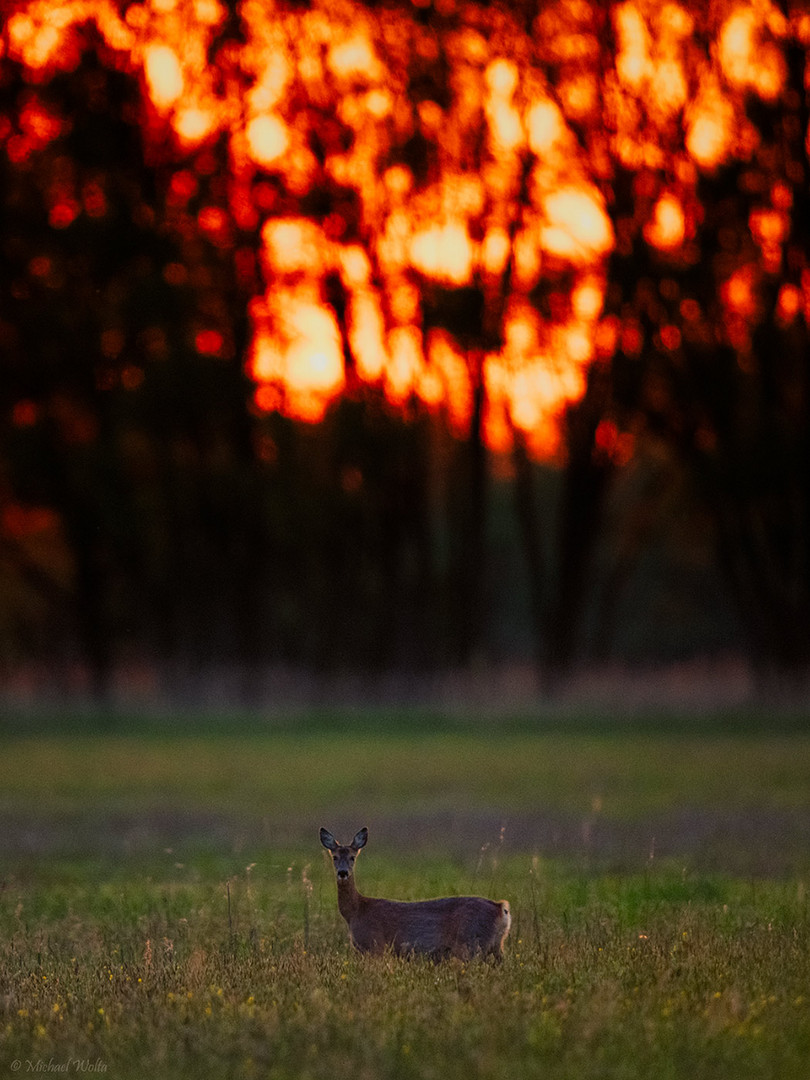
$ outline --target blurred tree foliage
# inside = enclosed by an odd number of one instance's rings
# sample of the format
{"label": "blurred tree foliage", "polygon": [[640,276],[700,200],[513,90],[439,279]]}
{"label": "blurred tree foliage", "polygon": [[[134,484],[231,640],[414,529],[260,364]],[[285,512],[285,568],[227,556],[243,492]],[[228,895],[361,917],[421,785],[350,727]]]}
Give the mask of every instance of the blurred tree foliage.
{"label": "blurred tree foliage", "polygon": [[[808,398],[809,217],[807,49],[772,17],[766,32],[782,42],[779,94],[762,93],[728,73],[724,101],[740,114],[739,148],[706,165],[687,111],[716,45],[702,23],[683,63],[686,100],[666,122],[643,80],[623,74],[628,4],[598,8],[599,43],[578,61],[598,92],[601,124],[558,89],[573,83],[570,57],[542,59],[551,94],[583,161],[605,193],[614,234],[596,353],[585,374],[583,394],[563,411],[556,480],[535,462],[527,432],[510,417],[511,459],[487,449],[485,355],[502,347],[520,240],[516,210],[497,289],[481,276],[455,285],[416,271],[425,337],[439,329],[463,351],[472,407],[465,432],[413,393],[394,405],[382,387],[357,375],[345,284],[338,273],[327,274],[322,289],[340,335],[346,386],[315,425],[258,406],[248,365],[251,301],[268,285],[259,214],[239,222],[226,132],[181,155],[167,126],[144,106],[141,86],[89,22],[76,64],[38,80],[8,56],[0,66],[1,115],[0,276],[0,658],[8,670],[32,657],[67,672],[85,666],[99,698],[108,694],[117,667],[143,663],[166,680],[225,661],[243,672],[245,699],[257,697],[262,668],[276,662],[318,670],[415,670],[464,664],[498,653],[493,625],[504,575],[492,499],[508,484],[523,567],[511,588],[525,594],[537,665],[551,686],[582,659],[608,657],[628,583],[675,511],[707,530],[753,656],[765,672],[802,670],[810,652],[810,406]],[[250,197],[279,216],[295,214],[365,243],[357,194],[350,184],[323,180],[301,195],[257,169]],[[449,59],[440,51],[414,60],[411,104],[429,118],[454,98]],[[542,278],[525,293],[534,311],[552,327],[569,315],[575,276],[566,262],[550,260]],[[416,134],[396,150],[396,161],[424,186],[438,169],[435,144]],[[521,5],[508,15],[529,41],[541,18],[583,22],[564,5]],[[309,151],[321,169],[330,148],[353,137],[331,117],[319,116]],[[216,42],[222,57],[240,39],[239,11],[232,5]],[[519,171],[518,203],[531,204],[532,160],[527,151]],[[484,174],[490,165],[481,140],[467,152],[466,169]],[[704,539],[684,529],[680,537],[704,557]]]}
{"label": "blurred tree foliage", "polygon": [[806,303],[810,272],[810,193],[807,163],[808,106],[806,49],[794,44],[785,48],[785,83],[775,101],[745,98],[746,116],[756,133],[756,144],[747,155],[699,177],[695,192],[699,213],[688,258],[668,256],[644,241],[636,206],[661,190],[654,177],[636,173],[616,176],[615,216],[622,241],[611,260],[609,304],[614,313],[634,316],[639,335],[621,341],[611,361],[612,415],[645,445],[666,456],[669,470],[680,469],[713,538],[718,561],[744,627],[750,654],[763,675],[804,671],[810,658],[810,357],[807,317],[794,317]]}
{"label": "blurred tree foliage", "polygon": [[[2,209],[2,348],[4,652],[6,666],[33,656],[57,666],[86,665],[98,696],[106,695],[115,665],[147,662],[166,675],[229,662],[242,668],[249,698],[260,668],[273,661],[324,669],[451,664],[463,656],[467,633],[463,538],[468,502],[454,490],[466,469],[464,448],[417,403],[395,412],[377,389],[357,386],[315,427],[251,408],[252,385],[245,374],[247,283],[234,272],[233,260],[178,218],[177,197],[156,161],[145,161],[135,83],[86,52],[77,71],[54,78],[35,97],[67,120],[66,131],[18,168],[7,168]],[[54,226],[55,188],[83,200],[84,211],[68,227]],[[2,90],[8,113],[19,113],[32,92],[6,69]],[[194,201],[208,206],[222,178],[213,161],[195,183]],[[228,337],[226,355],[207,356],[197,345],[206,330]]]}

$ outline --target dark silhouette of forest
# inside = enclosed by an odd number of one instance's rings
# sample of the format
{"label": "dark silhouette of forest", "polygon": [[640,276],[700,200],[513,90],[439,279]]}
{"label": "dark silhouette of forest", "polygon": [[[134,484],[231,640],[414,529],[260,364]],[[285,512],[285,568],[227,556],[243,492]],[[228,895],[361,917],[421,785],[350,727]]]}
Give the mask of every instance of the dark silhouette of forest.
{"label": "dark silhouette of forest", "polygon": [[[549,692],[584,664],[664,662],[698,654],[743,654],[762,678],[801,678],[810,653],[810,309],[807,45],[789,31],[764,43],[779,50],[780,92],[771,96],[717,76],[748,142],[708,167],[688,162],[688,112],[699,86],[687,68],[688,101],[664,124],[641,87],[633,94],[634,138],[657,141],[664,157],[655,165],[623,153],[606,104],[603,124],[560,105],[586,166],[594,164],[616,240],[606,259],[600,346],[586,370],[583,393],[559,412],[560,444],[552,460],[538,461],[526,432],[512,423],[510,448],[488,446],[484,354],[503,345],[503,319],[519,272],[508,258],[497,289],[478,276],[459,286],[410,273],[421,294],[423,333],[438,329],[460,344],[466,358],[471,405],[465,430],[415,392],[393,403],[382,382],[362,379],[352,349],[346,285],[328,272],[318,286],[341,334],[345,384],[316,424],[258,405],[249,364],[251,299],[274,283],[261,255],[261,222],[236,222],[227,138],[222,132],[190,150],[179,145],[144,96],[143,79],[115,57],[94,23],[74,27],[75,63],[33,74],[5,39],[0,74],[0,664],[8,679],[30,664],[69,687],[80,669],[98,700],[108,699],[118,671],[146,666],[169,694],[173,678],[224,663],[241,671],[244,701],[259,700],[262,670],[274,665],[314,672],[427,672],[530,659]],[[248,186],[257,205],[322,224],[339,215],[347,235],[365,242],[356,190],[322,171],[304,195],[289,189],[283,176],[258,168]],[[471,15],[448,4],[414,9],[413,20],[434,18],[438,44],[432,56],[412,56],[412,105],[453,101],[452,61],[441,43]],[[551,261],[524,298],[549,326],[570,301],[572,270],[563,260]],[[605,4],[597,53],[586,61],[598,95],[614,93],[622,30]],[[424,188],[435,178],[438,144],[415,134],[396,146],[396,158]],[[686,224],[675,242],[656,241],[650,225],[667,191],[677,191]],[[311,122],[313,160],[350,132],[325,114]],[[219,27],[212,67],[244,36],[235,5]],[[694,46],[708,62],[722,21],[694,29]],[[537,55],[552,92],[567,78],[563,60]],[[522,4],[508,15],[529,36],[538,13]],[[202,208],[221,210],[217,229],[200,226]],[[469,147],[472,172],[486,168],[481,145]],[[517,201],[532,199],[528,164]]]}

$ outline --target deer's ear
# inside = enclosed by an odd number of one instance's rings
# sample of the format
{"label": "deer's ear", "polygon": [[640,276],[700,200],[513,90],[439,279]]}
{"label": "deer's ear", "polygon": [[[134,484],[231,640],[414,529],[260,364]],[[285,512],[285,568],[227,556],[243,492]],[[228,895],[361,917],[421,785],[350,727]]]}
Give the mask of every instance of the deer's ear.
{"label": "deer's ear", "polygon": [[335,851],[339,846],[333,835],[329,831],[324,828],[320,828],[320,841],[324,847],[331,851]]}
{"label": "deer's ear", "polygon": [[364,847],[367,842],[368,836],[368,829],[364,826],[355,836],[351,845],[354,849],[358,850]]}

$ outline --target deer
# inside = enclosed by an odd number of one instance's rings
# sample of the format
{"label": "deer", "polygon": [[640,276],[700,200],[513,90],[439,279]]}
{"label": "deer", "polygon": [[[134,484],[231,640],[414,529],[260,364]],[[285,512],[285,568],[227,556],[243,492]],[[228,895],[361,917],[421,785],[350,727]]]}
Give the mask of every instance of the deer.
{"label": "deer", "polygon": [[320,843],[330,852],[336,873],[338,908],[348,926],[350,941],[358,952],[380,954],[389,950],[399,957],[421,954],[435,961],[453,957],[464,960],[477,956],[484,958],[492,957],[495,963],[502,962],[504,942],[511,927],[510,905],[506,900],[495,901],[476,896],[448,897],[409,902],[363,896],[357,889],[354,878],[355,860],[368,841],[368,829],[364,827],[357,832],[349,845],[340,844],[326,828],[320,828]]}

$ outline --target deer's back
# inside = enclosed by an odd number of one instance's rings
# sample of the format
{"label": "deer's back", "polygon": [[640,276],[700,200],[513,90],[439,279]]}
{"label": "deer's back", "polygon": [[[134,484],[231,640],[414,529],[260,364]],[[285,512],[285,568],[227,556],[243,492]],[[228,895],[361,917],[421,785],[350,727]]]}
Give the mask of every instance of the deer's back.
{"label": "deer's back", "polygon": [[437,956],[447,955],[466,956],[479,952],[499,954],[510,925],[509,905],[504,901],[494,901],[478,897],[448,897],[439,899],[413,902],[362,898],[356,916],[351,920],[349,928],[354,946],[363,951],[381,951],[388,946],[398,953],[421,953]]}

